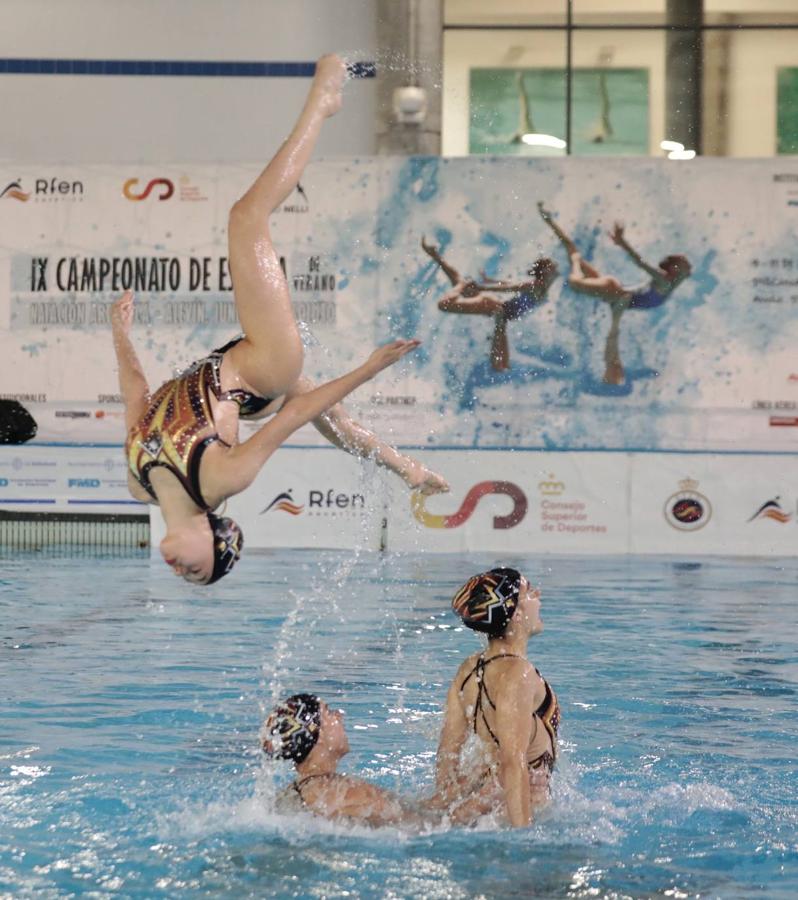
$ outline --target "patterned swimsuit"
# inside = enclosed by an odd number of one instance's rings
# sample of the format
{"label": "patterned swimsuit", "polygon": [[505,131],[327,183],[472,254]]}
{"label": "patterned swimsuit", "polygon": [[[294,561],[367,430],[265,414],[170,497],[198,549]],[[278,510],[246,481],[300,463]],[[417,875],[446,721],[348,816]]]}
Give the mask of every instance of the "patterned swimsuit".
{"label": "patterned swimsuit", "polygon": [[210,401],[211,394],[219,401],[232,400],[238,404],[240,418],[247,418],[261,411],[272,401],[241,389],[221,391],[220,372],[224,352],[238,341],[234,341],[193,364],[178,376],[162,385],[155,393],[146,412],[129,433],[126,446],[129,469],[141,486],[157,501],[157,497],[151,485],[149,474],[153,466],[163,466],[176,476],[193,502],[206,511],[211,509],[201,494],[199,474],[202,456],[209,445],[217,441],[229,447],[215,431]]}
{"label": "patterned swimsuit", "polygon": [[[542,725],[550,736],[552,750],[544,752],[527,764],[530,771],[544,768],[551,772],[554,767],[557,751],[557,733],[561,716],[558,701],[549,684],[535,669],[545,685],[545,698],[533,715],[536,735],[538,728]],[[474,676],[477,684],[477,696],[474,707],[473,720],[473,731],[477,734],[477,720],[480,715],[484,725],[497,747],[501,744],[488,723],[483,706],[483,697],[495,711],[496,706],[488,692],[484,677],[485,669],[494,660],[504,658],[524,658],[514,654],[498,654],[486,659],[482,654],[469,674],[463,681],[460,688],[461,694],[467,682]]]}

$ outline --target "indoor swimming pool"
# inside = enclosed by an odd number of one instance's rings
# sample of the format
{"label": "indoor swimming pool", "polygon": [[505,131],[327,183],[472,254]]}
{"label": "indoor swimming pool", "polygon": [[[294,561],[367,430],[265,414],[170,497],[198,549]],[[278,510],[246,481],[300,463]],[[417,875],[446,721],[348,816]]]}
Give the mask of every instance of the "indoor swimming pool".
{"label": "indoor swimming pool", "polygon": [[[14,898],[75,896],[170,897],[738,897],[794,898],[798,893],[798,561],[632,557],[491,557],[390,555],[283,551],[253,556],[238,575],[210,589],[192,588],[144,556],[73,555],[54,552],[0,558],[0,895]],[[555,687],[563,710],[562,751],[553,784],[553,802],[528,831],[437,828],[425,833],[352,828],[274,811],[275,791],[291,777],[287,767],[266,767],[257,740],[262,718],[275,700],[295,691],[312,691],[344,711],[352,749],[342,768],[414,797],[431,793],[443,695],[460,660],[480,643],[448,610],[452,592],[467,576],[498,562],[516,565],[542,587],[545,632],[530,643],[530,657]]]}

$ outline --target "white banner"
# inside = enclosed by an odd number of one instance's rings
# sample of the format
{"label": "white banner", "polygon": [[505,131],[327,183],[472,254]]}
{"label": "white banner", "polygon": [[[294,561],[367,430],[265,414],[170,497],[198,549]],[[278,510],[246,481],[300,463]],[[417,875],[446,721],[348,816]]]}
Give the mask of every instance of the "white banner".
{"label": "white banner", "polygon": [[[230,499],[219,513],[233,517],[242,528],[246,549],[282,547],[341,549],[379,549],[383,536],[383,523],[386,492],[383,479],[353,457],[330,448],[296,450],[283,448],[275,454],[247,491]],[[154,507],[151,519],[151,543],[154,556],[165,530],[160,512]]]}
{"label": "white banner", "polygon": [[127,488],[126,462],[120,448],[73,446],[45,446],[29,444],[21,446],[0,446],[0,509],[9,511],[90,513],[115,514],[123,513],[147,514],[147,505],[132,499]]}
{"label": "white banner", "polygon": [[[418,336],[425,342],[416,355],[351,398],[358,415],[403,443],[436,447],[561,450],[787,450],[798,441],[798,198],[798,160],[701,160],[677,165],[661,160],[376,158],[313,163],[272,222],[272,233],[285,267],[297,315],[306,322],[307,374],[328,379],[360,361],[371,347],[394,336]],[[109,302],[129,285],[139,296],[134,338],[152,387],[237,332],[225,238],[228,208],[258,173],[257,165],[29,167],[14,162],[0,181],[0,349],[3,355],[2,395],[35,405],[43,440],[123,441],[108,321]],[[464,277],[522,282],[538,257],[554,259],[560,273],[543,297],[493,291],[515,311],[507,323],[508,369],[494,369],[490,349],[499,325],[492,315],[459,315],[438,305],[453,289],[447,273],[421,247],[422,238]],[[535,207],[544,200],[589,264],[619,280],[643,298],[621,316],[616,352],[621,370],[609,377],[610,311],[608,304],[570,289],[568,256]],[[652,267],[673,253],[688,257],[693,272],[670,295],[650,306],[645,272],[606,235],[616,219],[625,223],[627,240]],[[312,447],[320,440],[308,429],[298,440]]]}
{"label": "white banner", "polygon": [[470,550],[533,554],[553,552],[624,553],[629,545],[625,454],[594,454],[579,456],[561,453],[463,451],[422,453],[424,461],[444,474],[451,483],[452,493],[425,498],[415,495],[411,498],[394,497],[388,520],[388,545],[391,549],[446,552]]}

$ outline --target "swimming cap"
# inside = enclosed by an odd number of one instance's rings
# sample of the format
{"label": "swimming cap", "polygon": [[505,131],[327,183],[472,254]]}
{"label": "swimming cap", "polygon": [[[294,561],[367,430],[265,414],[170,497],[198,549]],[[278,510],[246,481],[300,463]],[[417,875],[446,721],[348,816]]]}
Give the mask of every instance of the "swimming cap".
{"label": "swimming cap", "polygon": [[471,578],[456,594],[452,602],[452,608],[469,628],[495,636],[503,632],[514,614],[519,598],[521,575],[517,570],[510,568],[495,568]]}
{"label": "swimming cap", "polygon": [[313,694],[299,693],[291,696],[272,711],[266,721],[265,728],[267,735],[262,744],[264,752],[274,758],[291,760],[297,764],[301,763],[309,754],[318,740],[321,722],[320,711],[322,702]]}
{"label": "swimming cap", "polygon": [[235,563],[239,559],[244,544],[243,533],[235,521],[228,517],[220,517],[210,511],[206,513],[211,529],[213,537],[213,570],[211,576],[205,584],[212,584],[231,571]]}

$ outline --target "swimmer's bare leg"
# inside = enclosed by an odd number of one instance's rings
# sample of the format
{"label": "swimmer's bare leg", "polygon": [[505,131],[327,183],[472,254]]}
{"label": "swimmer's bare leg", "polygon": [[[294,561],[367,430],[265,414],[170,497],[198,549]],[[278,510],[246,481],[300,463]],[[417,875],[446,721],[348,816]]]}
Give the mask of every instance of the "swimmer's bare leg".
{"label": "swimmer's bare leg", "polygon": [[300,375],[303,361],[303,350],[291,303],[286,279],[271,241],[268,225],[269,216],[294,190],[310,158],[325,119],[337,112],[341,104],[341,89],[347,74],[345,64],[338,56],[330,55],[320,58],[305,105],[294,128],[277,153],[246,193],[234,205],[230,213],[228,234],[230,266],[237,312],[246,337],[226,354],[247,385],[263,396],[275,397],[286,393]]}
{"label": "swimmer's bare leg", "polygon": [[568,284],[574,291],[596,297],[610,303],[628,298],[628,292],[615,277],[601,275],[599,271],[589,263],[584,260],[577,251],[570,255],[570,260],[572,269],[568,279]]}
{"label": "swimmer's bare leg", "polygon": [[486,294],[479,294],[472,298],[464,299],[459,289],[447,293],[438,303],[438,308],[443,312],[475,315],[492,316],[501,314],[504,306],[503,301]]}
{"label": "swimmer's bare leg", "polygon": [[605,361],[605,371],[603,379],[605,384],[620,385],[625,382],[625,372],[621,361],[619,347],[619,333],[621,317],[628,304],[624,302],[611,303],[611,326],[606,341],[604,357]]}
{"label": "swimmer's bare leg", "polygon": [[510,361],[509,344],[506,331],[507,321],[506,316],[500,313],[495,316],[495,321],[494,330],[491,342],[491,364],[495,371],[505,371],[510,369]]}
{"label": "swimmer's bare leg", "polygon": [[445,261],[440,255],[437,248],[433,245],[426,242],[422,235],[421,245],[424,250],[439,266],[449,279],[453,286],[462,283],[462,278],[459,272],[452,266]]}
{"label": "swimmer's bare leg", "polygon": [[577,247],[570,237],[555,221],[551,212],[545,208],[543,202],[539,201],[537,206],[542,219],[552,230],[564,246],[570,257],[578,253]]}

